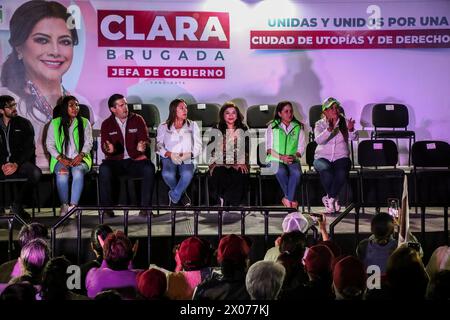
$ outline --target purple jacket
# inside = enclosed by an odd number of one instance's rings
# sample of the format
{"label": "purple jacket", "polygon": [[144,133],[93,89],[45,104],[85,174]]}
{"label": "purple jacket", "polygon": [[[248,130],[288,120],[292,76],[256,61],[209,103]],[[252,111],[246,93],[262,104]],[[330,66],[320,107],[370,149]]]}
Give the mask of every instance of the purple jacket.
{"label": "purple jacket", "polygon": [[86,277],[86,285],[87,293],[89,298],[94,298],[99,292],[111,289],[126,288],[137,288],[136,275],[143,270],[134,269],[130,269],[117,271],[112,269],[108,268],[104,260],[100,268],[92,268],[88,273]]}

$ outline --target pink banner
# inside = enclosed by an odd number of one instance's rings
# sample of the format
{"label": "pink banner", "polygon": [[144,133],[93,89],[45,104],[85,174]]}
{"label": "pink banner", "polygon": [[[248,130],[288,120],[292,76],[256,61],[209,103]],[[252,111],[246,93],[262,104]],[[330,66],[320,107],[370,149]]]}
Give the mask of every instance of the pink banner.
{"label": "pink banner", "polygon": [[229,14],[222,12],[147,11],[113,10],[98,10],[98,43],[99,47],[164,47],[187,48],[230,48],[230,35]]}
{"label": "pink banner", "polygon": [[302,49],[306,50],[315,49],[376,49],[399,48],[450,48],[450,29],[431,29],[427,30],[383,30],[351,31],[250,31],[250,49]]}

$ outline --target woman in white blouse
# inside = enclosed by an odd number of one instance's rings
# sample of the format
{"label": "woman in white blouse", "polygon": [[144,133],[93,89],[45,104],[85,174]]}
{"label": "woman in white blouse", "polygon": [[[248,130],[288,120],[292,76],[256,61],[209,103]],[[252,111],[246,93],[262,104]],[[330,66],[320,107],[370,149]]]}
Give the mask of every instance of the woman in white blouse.
{"label": "woman in white blouse", "polygon": [[338,195],[340,190],[345,183],[348,176],[351,165],[349,155],[348,140],[357,140],[357,135],[354,129],[355,120],[350,119],[347,121],[341,112],[342,110],[340,103],[335,99],[331,97],[323,102],[322,109],[323,116],[321,120],[317,121],[314,130],[317,147],[315,153],[314,168],[320,175],[321,182],[327,194],[322,199],[327,212],[331,213],[340,211],[340,205],[338,201]]}
{"label": "woman in white blouse", "polygon": [[[191,201],[185,192],[193,177],[195,167],[193,161],[201,152],[201,139],[199,127],[196,123],[187,119],[187,106],[184,100],[180,99],[174,99],[169,106],[169,115],[167,120],[158,127],[157,132],[157,152],[161,157],[163,179],[170,189],[169,194],[169,199],[171,204],[177,204],[181,201],[182,205],[190,205]],[[177,171],[180,177],[177,180]]]}

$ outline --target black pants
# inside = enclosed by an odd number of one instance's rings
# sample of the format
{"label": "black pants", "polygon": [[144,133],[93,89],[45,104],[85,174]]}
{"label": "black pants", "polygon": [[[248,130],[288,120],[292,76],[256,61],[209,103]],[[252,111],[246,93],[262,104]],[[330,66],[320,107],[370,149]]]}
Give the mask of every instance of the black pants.
{"label": "black pants", "polygon": [[142,178],[141,185],[141,206],[151,206],[154,182],[155,169],[153,163],[149,160],[139,160],[125,159],[123,160],[104,160],[99,169],[99,174],[100,204],[103,206],[110,206],[114,205],[112,201],[112,186],[113,184],[119,176],[127,175],[131,178]]}
{"label": "black pants", "polygon": [[4,180],[21,178],[25,178],[28,180],[21,185],[20,189],[15,188],[14,201],[14,205],[20,208],[23,204],[23,200],[30,197],[33,193],[33,189],[35,188],[41,177],[42,173],[41,169],[34,164],[30,162],[26,162],[19,166],[17,170],[14,174],[9,176],[5,176],[2,170],[0,170],[0,180]]}
{"label": "black pants", "polygon": [[213,196],[215,201],[219,202],[219,197],[223,198],[225,205],[237,206],[241,204],[244,197],[244,193],[247,191],[248,185],[249,175],[241,172],[233,168],[227,168],[224,166],[217,166],[213,171],[213,175],[208,177],[209,181],[209,185]]}

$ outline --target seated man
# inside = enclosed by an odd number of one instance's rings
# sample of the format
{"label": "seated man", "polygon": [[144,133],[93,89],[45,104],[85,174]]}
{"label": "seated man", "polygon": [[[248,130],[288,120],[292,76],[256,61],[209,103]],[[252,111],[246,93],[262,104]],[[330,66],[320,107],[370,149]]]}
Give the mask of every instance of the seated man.
{"label": "seated man", "polygon": [[[129,112],[126,100],[123,95],[117,94],[113,94],[108,101],[108,106],[111,113],[110,117],[103,121],[101,128],[101,143],[102,149],[105,155],[105,159],[101,165],[99,170],[100,202],[101,206],[112,206],[111,186],[113,185],[113,178],[122,175],[128,175],[138,178],[142,178],[141,187],[141,206],[151,206],[154,181],[155,168],[151,160],[147,158],[146,151],[149,141],[148,131],[144,119],[139,115]],[[113,211],[106,211],[108,216],[114,216]],[[147,214],[141,211],[140,214]]]}
{"label": "seated man", "polygon": [[15,200],[11,209],[13,213],[18,215],[27,220],[31,218],[29,214],[24,210],[22,204],[24,197],[32,194],[31,190],[41,177],[42,172],[35,164],[35,155],[34,132],[33,127],[30,121],[17,115],[16,103],[13,97],[3,94],[0,98],[0,112],[1,116],[0,121],[0,163],[1,167],[0,174],[0,179],[26,178],[27,182],[20,189],[15,196]]}

